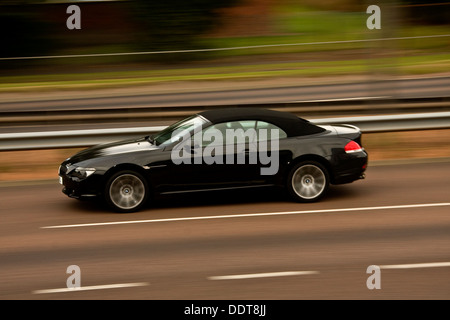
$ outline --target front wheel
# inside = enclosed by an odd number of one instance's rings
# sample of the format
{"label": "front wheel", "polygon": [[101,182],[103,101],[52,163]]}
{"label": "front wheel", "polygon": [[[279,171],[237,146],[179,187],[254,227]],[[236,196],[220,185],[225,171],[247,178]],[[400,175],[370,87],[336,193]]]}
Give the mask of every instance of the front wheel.
{"label": "front wheel", "polygon": [[115,211],[123,213],[127,213],[137,211],[142,208],[148,198],[149,189],[146,181],[144,177],[138,173],[133,171],[122,171],[113,175],[106,184],[105,191],[105,199],[107,204]]}
{"label": "front wheel", "polygon": [[320,163],[312,161],[305,162],[302,162],[294,166],[288,175],[287,184],[288,191],[294,200],[301,202],[314,202],[322,198],[327,191],[329,186],[329,174],[325,167]]}

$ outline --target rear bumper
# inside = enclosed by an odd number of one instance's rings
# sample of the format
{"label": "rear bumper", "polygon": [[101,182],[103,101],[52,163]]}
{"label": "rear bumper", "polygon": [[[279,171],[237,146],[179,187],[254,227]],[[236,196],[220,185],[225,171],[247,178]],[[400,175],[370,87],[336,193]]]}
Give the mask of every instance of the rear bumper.
{"label": "rear bumper", "polygon": [[358,171],[358,172],[341,175],[337,177],[336,176],[334,180],[332,183],[336,185],[349,183],[353,182],[357,180],[365,179],[365,175],[364,171]]}
{"label": "rear bumper", "polygon": [[367,168],[368,162],[368,154],[364,151],[359,152],[346,155],[344,160],[341,161],[341,165],[337,166],[337,170],[335,171],[334,176],[331,182],[336,185],[350,183],[357,180],[365,179],[365,172]]}

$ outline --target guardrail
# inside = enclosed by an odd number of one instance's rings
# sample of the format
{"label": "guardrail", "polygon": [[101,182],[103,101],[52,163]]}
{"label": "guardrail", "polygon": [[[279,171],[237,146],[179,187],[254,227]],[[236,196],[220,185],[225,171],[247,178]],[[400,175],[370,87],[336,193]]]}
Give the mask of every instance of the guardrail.
{"label": "guardrail", "polygon": [[[120,140],[140,137],[155,133],[165,128],[165,126],[156,126],[152,127],[143,127],[107,129],[55,131],[0,134],[0,151],[32,150],[41,149],[84,147]],[[392,115],[376,116],[344,117],[313,119],[308,119],[312,122],[319,125],[334,124],[351,124],[360,128],[363,133],[369,133],[399,131],[439,129],[445,129],[450,128],[450,112],[433,112],[431,113],[423,113]]]}

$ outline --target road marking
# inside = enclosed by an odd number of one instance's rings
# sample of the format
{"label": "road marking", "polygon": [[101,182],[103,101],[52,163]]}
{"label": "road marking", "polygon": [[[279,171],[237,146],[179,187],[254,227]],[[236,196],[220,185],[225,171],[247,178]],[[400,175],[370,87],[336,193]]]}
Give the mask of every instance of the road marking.
{"label": "road marking", "polygon": [[56,293],[75,292],[79,291],[98,290],[108,289],[121,288],[134,287],[143,286],[147,286],[150,284],[146,282],[141,282],[139,283],[130,283],[114,284],[104,285],[88,286],[84,286],[73,288],[60,288],[52,289],[36,290],[31,293],[36,294],[41,294]]}
{"label": "road marking", "polygon": [[426,263],[408,264],[388,265],[381,265],[380,268],[383,269],[404,269],[423,268],[442,267],[450,267],[450,262],[439,262],[435,263]]}
{"label": "road marking", "polygon": [[319,272],[317,271],[286,271],[284,272],[259,273],[249,274],[234,275],[214,276],[208,277],[208,280],[227,280],[246,279],[257,278],[274,277],[293,276],[300,275],[304,275],[319,274]]}
{"label": "road marking", "polygon": [[124,221],[104,222],[79,224],[61,225],[39,227],[42,229],[53,229],[68,228],[87,227],[98,226],[115,225],[132,224],[147,223],[170,222],[182,221],[201,220],[223,219],[234,218],[258,217],[265,216],[273,216],[288,215],[305,214],[324,213],[341,212],[364,211],[378,210],[399,209],[416,208],[433,207],[450,206],[450,203],[430,203],[426,204],[400,205],[387,206],[369,207],[347,208],[313,210],[298,211],[276,212],[261,213],[239,214],[226,215],[206,216],[161,219],[139,220]]}

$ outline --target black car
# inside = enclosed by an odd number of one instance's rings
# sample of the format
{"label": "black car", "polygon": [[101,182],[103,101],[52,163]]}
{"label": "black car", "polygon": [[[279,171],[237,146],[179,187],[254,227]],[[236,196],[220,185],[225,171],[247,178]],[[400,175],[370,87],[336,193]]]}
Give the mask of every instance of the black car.
{"label": "black car", "polygon": [[78,153],[64,161],[59,168],[60,183],[64,185],[63,192],[70,197],[79,199],[96,197],[102,199],[114,210],[120,212],[138,211],[154,195],[267,186],[283,186],[294,200],[301,202],[315,202],[325,195],[330,184],[344,184],[363,178],[367,166],[368,156],[361,143],[361,131],[353,125],[316,125],[291,113],[250,107],[240,107],[206,111],[193,115],[166,128],[157,134],[136,139],[94,146]]}

